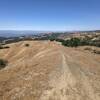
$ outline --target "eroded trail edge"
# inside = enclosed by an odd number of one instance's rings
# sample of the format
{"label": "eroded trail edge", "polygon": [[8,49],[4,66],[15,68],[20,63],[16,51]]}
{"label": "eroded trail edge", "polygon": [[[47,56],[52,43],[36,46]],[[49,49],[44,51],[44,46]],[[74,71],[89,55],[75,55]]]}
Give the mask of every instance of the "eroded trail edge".
{"label": "eroded trail edge", "polygon": [[72,74],[67,63],[66,64],[66,59],[64,54],[62,53],[61,52],[62,59],[62,63],[61,70],[59,72],[60,76],[57,77],[56,73],[55,76],[56,74],[56,78],[50,80],[50,86],[53,88],[50,90],[46,90],[43,94],[41,98],[41,100],[65,100],[70,99],[66,96],[68,96],[68,92],[69,88],[74,86],[75,82],[75,79]]}

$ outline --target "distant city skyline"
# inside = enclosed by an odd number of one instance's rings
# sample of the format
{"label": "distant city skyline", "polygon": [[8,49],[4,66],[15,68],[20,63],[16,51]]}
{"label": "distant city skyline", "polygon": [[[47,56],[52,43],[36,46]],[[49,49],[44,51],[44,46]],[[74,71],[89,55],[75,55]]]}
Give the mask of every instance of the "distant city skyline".
{"label": "distant city skyline", "polygon": [[86,30],[99,30],[100,28],[100,0],[0,0],[0,30],[24,30],[43,31],[69,31]]}

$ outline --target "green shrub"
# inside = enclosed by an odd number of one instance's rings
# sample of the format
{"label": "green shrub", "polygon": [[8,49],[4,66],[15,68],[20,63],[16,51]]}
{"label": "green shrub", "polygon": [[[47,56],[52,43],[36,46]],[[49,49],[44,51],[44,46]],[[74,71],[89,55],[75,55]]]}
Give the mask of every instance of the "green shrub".
{"label": "green shrub", "polygon": [[85,46],[88,45],[90,46],[93,46],[100,47],[100,42],[94,42],[86,38],[86,39],[72,38],[69,40],[60,41],[62,42],[62,45],[70,47]]}
{"label": "green shrub", "polygon": [[64,42],[66,40],[60,39],[54,39],[58,42]]}
{"label": "green shrub", "polygon": [[9,62],[3,59],[0,59],[0,69],[5,68],[8,63]]}
{"label": "green shrub", "polygon": [[50,38],[50,41],[54,41],[56,40],[52,38],[51,40]]}
{"label": "green shrub", "polygon": [[79,46],[81,42],[80,43],[80,39],[76,38],[71,38],[70,40],[66,40],[62,42],[62,45],[70,47],[75,47]]}
{"label": "green shrub", "polygon": [[60,39],[56,38],[55,34],[54,36],[50,37],[47,38],[51,41],[55,41],[63,43],[62,44],[62,45],[70,47],[84,46],[93,46],[100,47],[100,40],[96,41],[92,41],[90,37],[86,36],[85,37],[84,39],[80,38],[72,38],[69,40]]}

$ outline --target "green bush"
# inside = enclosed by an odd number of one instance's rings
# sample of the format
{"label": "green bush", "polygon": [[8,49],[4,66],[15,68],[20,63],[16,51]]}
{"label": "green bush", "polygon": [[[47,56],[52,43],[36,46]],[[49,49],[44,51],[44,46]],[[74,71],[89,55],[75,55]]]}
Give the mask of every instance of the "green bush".
{"label": "green bush", "polygon": [[50,41],[55,41],[55,39],[51,38]]}
{"label": "green bush", "polygon": [[60,39],[54,39],[58,42],[64,42],[66,40]]}
{"label": "green bush", "polygon": [[3,59],[0,59],[0,69],[5,68],[8,63],[9,62]]}
{"label": "green bush", "polygon": [[70,47],[85,46],[88,45],[90,46],[93,46],[100,47],[100,42],[95,42],[90,40],[86,38],[86,39],[72,38],[69,40],[65,40],[61,41],[62,43],[62,45]]}
{"label": "green bush", "polygon": [[62,45],[70,47],[84,46],[93,46],[100,47],[100,40],[96,41],[92,41],[91,39],[93,39],[87,36],[86,35],[84,39],[80,38],[72,38],[69,40],[59,39],[55,36],[57,35],[53,35],[47,38],[48,39],[51,41],[55,41],[63,43],[62,44]]}
{"label": "green bush", "polygon": [[75,47],[79,46],[81,42],[80,43],[80,39],[76,38],[71,38],[70,40],[66,40],[62,42],[62,45],[70,47]]}

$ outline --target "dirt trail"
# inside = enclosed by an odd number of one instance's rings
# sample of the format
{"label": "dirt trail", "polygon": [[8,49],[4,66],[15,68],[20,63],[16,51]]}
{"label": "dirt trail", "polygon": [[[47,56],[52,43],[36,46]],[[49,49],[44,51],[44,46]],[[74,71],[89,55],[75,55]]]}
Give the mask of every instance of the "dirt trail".
{"label": "dirt trail", "polygon": [[61,74],[59,78],[57,76],[56,79],[51,79],[50,82],[50,87],[52,87],[52,89],[50,90],[45,91],[41,98],[41,100],[69,100],[69,98],[67,96],[67,91],[70,87],[69,88],[69,84],[72,88],[75,83],[75,80],[70,70],[69,71],[69,67],[66,62],[66,58],[65,58],[64,54],[60,55],[62,56],[62,66],[60,74]]}
{"label": "dirt trail", "polygon": [[[49,82],[50,87],[52,87],[52,89],[44,91],[44,92],[41,97],[40,100],[100,100],[100,96],[94,92],[94,90],[92,86],[89,81],[89,79],[85,74],[83,70],[80,70],[79,66],[77,66],[75,70],[76,70],[80,77],[80,78],[74,75],[76,74],[72,73],[72,72],[69,65],[67,63],[65,55],[66,55],[69,60],[70,61],[75,62],[75,60],[71,60],[73,59],[67,54],[67,55],[63,52],[61,53],[62,59],[62,64],[60,72],[59,70],[60,76],[57,76],[57,73],[59,72],[55,72],[55,74],[56,78],[51,78]],[[53,75],[54,77],[54,72]]]}

